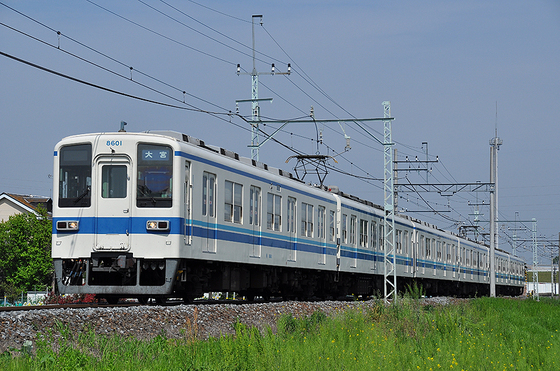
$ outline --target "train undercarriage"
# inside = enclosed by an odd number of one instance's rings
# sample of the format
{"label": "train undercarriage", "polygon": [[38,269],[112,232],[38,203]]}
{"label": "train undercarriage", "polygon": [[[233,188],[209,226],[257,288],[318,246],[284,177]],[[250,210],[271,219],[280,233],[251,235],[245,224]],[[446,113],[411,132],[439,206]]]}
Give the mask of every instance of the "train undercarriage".
{"label": "train undercarriage", "polygon": [[[134,258],[130,253],[113,253],[94,254],[88,259],[55,259],[55,267],[58,289],[61,294],[95,294],[99,298],[104,298],[111,303],[115,303],[121,298],[137,298],[141,303],[153,298],[162,303],[168,298],[181,298],[187,303],[209,292],[234,292],[251,301],[257,296],[267,300],[273,297],[280,297],[286,300],[335,299],[351,295],[362,298],[383,295],[383,276],[321,270],[302,269],[285,267],[180,259],[144,259]],[[428,296],[453,296],[462,297],[489,296],[489,284],[403,277],[397,277],[398,292],[405,292],[415,284]],[[522,288],[497,284],[497,295],[516,296],[522,294]]]}

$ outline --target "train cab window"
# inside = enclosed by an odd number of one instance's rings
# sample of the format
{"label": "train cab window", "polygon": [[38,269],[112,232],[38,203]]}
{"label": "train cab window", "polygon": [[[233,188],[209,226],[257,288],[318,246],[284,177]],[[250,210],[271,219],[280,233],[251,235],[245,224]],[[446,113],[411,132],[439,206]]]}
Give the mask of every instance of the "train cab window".
{"label": "train cab window", "polygon": [[59,164],[60,169],[59,174],[59,194],[58,207],[87,207],[91,206],[91,183],[92,161],[92,148],[91,144],[79,144],[75,145],[65,146],[60,149]]}
{"label": "train cab window", "polygon": [[172,207],[172,189],[173,167],[173,153],[171,148],[167,146],[151,144],[138,144],[137,187],[137,207],[149,208]]}
{"label": "train cab window", "polygon": [[276,194],[268,193],[267,196],[267,228],[274,231],[281,231],[281,196]]}
{"label": "train cab window", "polygon": [[241,224],[242,222],[242,200],[243,186],[240,184],[225,180],[224,197],[225,195],[224,220],[229,222]]}
{"label": "train cab window", "polygon": [[102,170],[102,198],[127,198],[127,181],[128,177],[127,172],[127,166],[123,165],[103,165]]}

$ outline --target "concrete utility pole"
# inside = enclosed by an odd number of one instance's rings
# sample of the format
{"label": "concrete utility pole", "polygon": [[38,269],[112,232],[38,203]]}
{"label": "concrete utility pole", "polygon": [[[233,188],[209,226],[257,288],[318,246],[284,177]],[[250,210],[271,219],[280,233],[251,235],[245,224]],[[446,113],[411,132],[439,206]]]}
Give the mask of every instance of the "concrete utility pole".
{"label": "concrete utility pole", "polygon": [[[256,66],[255,47],[255,29],[254,27],[256,18],[260,18],[260,23],[262,27],[262,15],[252,15],[252,54],[253,68],[250,74],[252,77],[252,96],[250,100],[245,99],[243,100],[236,100],[236,104],[243,102],[252,102],[251,135],[251,159],[259,160],[259,134],[260,112],[259,101],[272,101],[272,98],[268,98],[258,99],[258,75],[291,75],[291,65],[288,64],[287,72],[277,72],[274,63],[271,66],[271,72],[257,72]],[[237,73],[238,75],[242,74],[240,64],[237,64]]]}
{"label": "concrete utility pole", "polygon": [[496,297],[496,283],[495,250],[498,245],[497,215],[498,207],[498,154],[499,147],[503,142],[497,135],[497,126],[495,132],[495,137],[490,140],[490,144],[491,148],[490,153],[490,182],[493,186],[490,191],[490,297]]}

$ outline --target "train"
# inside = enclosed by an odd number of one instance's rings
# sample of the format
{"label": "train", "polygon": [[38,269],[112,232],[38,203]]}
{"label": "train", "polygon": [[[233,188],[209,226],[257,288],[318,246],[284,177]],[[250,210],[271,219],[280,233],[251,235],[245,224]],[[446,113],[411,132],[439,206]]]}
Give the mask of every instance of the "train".
{"label": "train", "polygon": [[[350,295],[365,297],[382,294],[384,286],[384,209],[378,205],[343,192],[336,187],[319,186],[299,180],[290,173],[175,131],[151,131],[135,133],[122,130],[118,132],[84,134],[65,137],[54,147],[54,162],[52,256],[54,262],[56,286],[59,294],[93,294],[113,304],[122,298],[135,298],[144,303],[152,299],[161,303],[171,298],[180,298],[188,302],[209,292],[234,292],[249,299],[279,297],[286,299],[337,298]],[[396,214],[394,218],[397,290],[401,292],[414,283],[421,286],[427,295],[445,295],[468,296],[489,294],[489,247],[406,215]],[[495,254],[496,294],[501,295],[520,295],[524,288],[525,268],[523,260],[498,249]]]}

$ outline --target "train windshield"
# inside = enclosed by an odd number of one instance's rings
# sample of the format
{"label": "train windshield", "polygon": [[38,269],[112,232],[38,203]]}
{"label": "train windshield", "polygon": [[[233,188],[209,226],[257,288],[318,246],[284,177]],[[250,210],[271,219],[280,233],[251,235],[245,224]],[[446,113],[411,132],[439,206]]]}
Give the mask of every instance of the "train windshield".
{"label": "train windshield", "polygon": [[167,146],[148,144],[138,144],[138,150],[137,207],[172,207],[172,195],[173,155],[172,149]]}
{"label": "train windshield", "polygon": [[92,148],[91,144],[80,144],[62,147],[60,150],[59,195],[59,199],[58,203],[59,207],[87,207],[91,206],[91,174],[92,168],[91,164]]}

